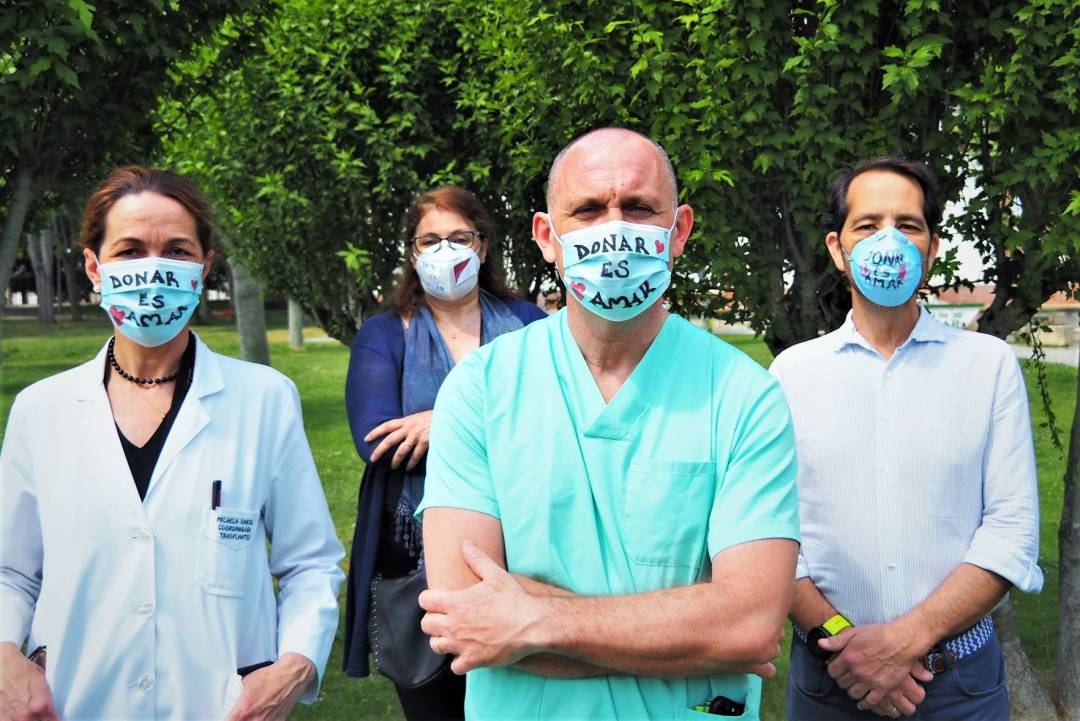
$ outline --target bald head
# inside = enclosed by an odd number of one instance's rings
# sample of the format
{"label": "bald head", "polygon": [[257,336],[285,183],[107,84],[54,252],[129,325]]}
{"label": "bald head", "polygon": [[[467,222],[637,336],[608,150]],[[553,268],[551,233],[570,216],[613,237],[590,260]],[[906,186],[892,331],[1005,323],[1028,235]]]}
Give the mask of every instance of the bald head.
{"label": "bald head", "polygon": [[559,152],[553,161],[548,175],[546,201],[549,211],[553,208],[555,199],[561,188],[561,177],[568,158],[574,156],[607,155],[615,153],[621,154],[639,149],[654,156],[661,168],[661,173],[666,182],[665,192],[670,197],[673,208],[678,202],[678,191],[675,171],[664,148],[647,136],[625,128],[609,127],[590,131],[574,139]]}

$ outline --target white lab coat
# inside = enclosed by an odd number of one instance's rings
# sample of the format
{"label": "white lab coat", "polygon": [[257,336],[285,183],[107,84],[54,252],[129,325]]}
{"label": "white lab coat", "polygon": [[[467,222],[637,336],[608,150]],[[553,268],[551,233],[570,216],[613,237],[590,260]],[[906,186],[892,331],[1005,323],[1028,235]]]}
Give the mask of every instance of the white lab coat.
{"label": "white lab coat", "polygon": [[[288,651],[299,652],[315,663],[321,681],[338,620],[336,597],[343,575],[339,567],[343,555],[303,429],[298,392],[292,382],[272,369],[212,353],[198,338],[192,383],[158,459],[144,502],[140,501],[122,449],[103,383],[105,349],[88,363],[31,385],[15,397],[0,454],[0,641],[47,646],[47,679],[62,719],[220,719],[227,715],[242,688],[235,669],[275,658]],[[221,508],[210,510],[212,481],[222,480]],[[314,683],[302,699],[309,702],[318,694]],[[280,592],[275,599],[272,577],[279,578]]]}

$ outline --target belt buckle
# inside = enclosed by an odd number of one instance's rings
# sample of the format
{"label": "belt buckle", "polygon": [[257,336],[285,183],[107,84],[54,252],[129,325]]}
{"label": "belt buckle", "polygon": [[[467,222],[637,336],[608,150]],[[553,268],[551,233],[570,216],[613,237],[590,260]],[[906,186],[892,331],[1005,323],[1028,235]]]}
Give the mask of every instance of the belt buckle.
{"label": "belt buckle", "polygon": [[932,673],[936,675],[943,673],[950,668],[955,666],[957,662],[957,657],[955,652],[935,646],[921,659],[923,666]]}

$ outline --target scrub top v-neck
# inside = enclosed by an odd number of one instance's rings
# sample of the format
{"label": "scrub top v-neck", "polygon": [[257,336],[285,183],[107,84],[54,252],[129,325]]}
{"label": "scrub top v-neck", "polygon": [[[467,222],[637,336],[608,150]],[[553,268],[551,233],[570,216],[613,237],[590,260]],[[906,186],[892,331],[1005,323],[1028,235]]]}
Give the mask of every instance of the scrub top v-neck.
{"label": "scrub top v-neck", "polygon": [[[736,349],[676,316],[669,317],[633,373],[606,404],[568,326],[565,310],[477,350],[458,364],[443,384],[434,410],[425,496],[420,508],[453,507],[485,513],[501,520],[509,569],[585,595],[633,594],[702,582],[710,578],[712,557],[735,544],[766,538],[798,538],[794,439],[786,403],[777,383],[763,368]],[[466,711],[469,718],[682,718],[691,706],[719,694],[747,702],[748,718],[757,718],[761,679],[739,673],[677,680],[621,676],[571,680],[546,679],[507,668],[470,671]]]}
{"label": "scrub top v-neck", "polygon": [[[170,408],[155,431],[143,446],[138,446],[131,442],[123,433],[117,423],[116,428],[124,453],[140,499],[145,500],[152,474],[169,433],[190,386],[194,368],[195,350],[194,337],[189,333],[188,345],[183,353]],[[103,382],[107,388],[109,382],[128,382],[121,378],[113,378],[111,365],[106,362]]]}

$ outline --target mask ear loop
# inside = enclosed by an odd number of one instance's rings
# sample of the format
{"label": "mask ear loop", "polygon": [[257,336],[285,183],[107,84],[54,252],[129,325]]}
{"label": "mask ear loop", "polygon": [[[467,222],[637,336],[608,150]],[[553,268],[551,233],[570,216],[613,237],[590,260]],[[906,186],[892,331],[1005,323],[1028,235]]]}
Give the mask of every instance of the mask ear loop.
{"label": "mask ear loop", "polygon": [[553,221],[551,217],[550,213],[545,213],[545,216],[550,229],[556,240],[562,246],[562,241],[561,237],[557,232],[554,227]]}
{"label": "mask ear loop", "polygon": [[94,293],[101,295],[103,286],[103,280],[101,272],[101,263],[96,253],[92,253],[96,267],[97,266],[98,271],[99,279],[102,279],[101,282],[95,283],[91,286]]}

